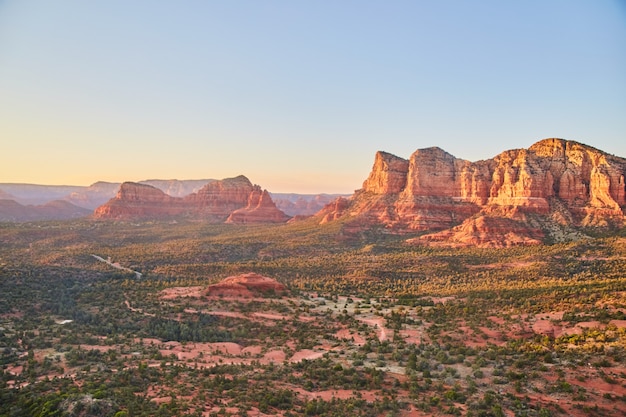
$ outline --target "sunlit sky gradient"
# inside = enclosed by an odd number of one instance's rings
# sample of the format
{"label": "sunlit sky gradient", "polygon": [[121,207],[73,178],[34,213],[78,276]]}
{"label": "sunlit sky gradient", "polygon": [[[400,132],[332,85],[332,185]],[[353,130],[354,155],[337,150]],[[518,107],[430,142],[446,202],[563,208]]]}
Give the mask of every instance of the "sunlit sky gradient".
{"label": "sunlit sky gradient", "polygon": [[0,1],[0,182],[85,185],[101,180],[224,178],[241,174],[273,192],[353,192],[368,175],[377,149],[407,158],[418,148],[438,146],[458,157],[470,160],[488,159],[507,149],[526,147],[543,138],[558,137],[579,141],[626,158],[626,2],[617,0],[461,1],[255,1],[94,1]]}

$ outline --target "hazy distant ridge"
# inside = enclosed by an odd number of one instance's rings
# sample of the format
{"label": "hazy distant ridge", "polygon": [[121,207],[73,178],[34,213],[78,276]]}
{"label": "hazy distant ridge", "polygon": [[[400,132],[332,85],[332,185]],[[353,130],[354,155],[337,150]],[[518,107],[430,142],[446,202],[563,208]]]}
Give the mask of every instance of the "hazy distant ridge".
{"label": "hazy distant ridge", "polygon": [[[58,220],[88,216],[98,207],[115,197],[122,183],[99,181],[89,186],[44,185],[34,184],[0,183],[0,221],[9,221],[14,222],[44,220]],[[270,193],[278,208],[289,216],[304,215],[311,215],[319,211],[327,204],[340,196],[347,196],[340,194],[309,194],[287,193]],[[204,185],[216,181],[215,179],[183,180],[174,180],[151,179],[138,182],[157,188],[172,197],[184,197],[200,190]],[[44,208],[39,206],[48,205],[54,201],[56,205],[56,210],[48,206]],[[59,206],[59,201],[66,201],[69,205]]]}

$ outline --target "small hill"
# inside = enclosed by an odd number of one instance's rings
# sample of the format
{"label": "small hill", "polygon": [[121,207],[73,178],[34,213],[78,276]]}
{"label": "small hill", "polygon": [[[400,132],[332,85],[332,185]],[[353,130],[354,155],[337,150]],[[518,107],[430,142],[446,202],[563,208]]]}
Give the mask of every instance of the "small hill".
{"label": "small hill", "polygon": [[210,285],[205,292],[209,296],[241,297],[248,298],[270,294],[279,294],[287,292],[287,288],[282,284],[271,278],[265,277],[255,273],[249,273],[228,277],[216,284]]}

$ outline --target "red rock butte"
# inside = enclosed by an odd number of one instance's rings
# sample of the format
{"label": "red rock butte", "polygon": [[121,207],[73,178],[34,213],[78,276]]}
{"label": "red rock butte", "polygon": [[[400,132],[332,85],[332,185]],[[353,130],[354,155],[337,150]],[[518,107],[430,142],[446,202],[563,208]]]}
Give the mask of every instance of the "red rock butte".
{"label": "red rock butte", "polygon": [[537,244],[543,241],[546,232],[560,227],[624,227],[626,205],[626,160],[577,142],[560,139],[546,139],[536,143],[529,148],[505,151],[491,159],[474,162],[459,159],[437,147],[416,150],[407,160],[385,152],[377,152],[371,173],[360,188],[349,200],[340,200],[328,205],[317,214],[320,224],[342,218],[360,226],[381,225],[396,233],[450,231],[432,236],[425,236],[422,242],[445,241],[484,246],[508,246],[520,244]]}
{"label": "red rock butte", "polygon": [[278,294],[282,294],[287,292],[287,288],[282,284],[271,278],[254,273],[247,273],[228,277],[216,284],[208,286],[206,291],[206,295],[211,296],[238,297],[250,298],[259,295],[264,295],[273,293]]}
{"label": "red rock butte", "polygon": [[94,217],[98,219],[137,220],[167,219],[180,217],[198,219],[216,223],[226,222],[231,223],[278,223],[285,222],[290,218],[278,209],[267,192],[257,185],[253,185],[244,175],[210,182],[195,193],[182,197],[173,197],[150,185],[126,182],[121,185],[116,196],[94,211]]}

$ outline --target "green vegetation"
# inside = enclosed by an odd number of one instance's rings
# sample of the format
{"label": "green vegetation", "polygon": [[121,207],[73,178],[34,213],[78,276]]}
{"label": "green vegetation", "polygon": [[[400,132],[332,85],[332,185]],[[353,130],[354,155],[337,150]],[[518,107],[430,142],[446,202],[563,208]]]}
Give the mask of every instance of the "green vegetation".
{"label": "green vegetation", "polygon": [[[402,415],[416,409],[428,415],[500,416],[622,415],[626,414],[626,240],[623,235],[603,236],[565,244],[497,249],[425,247],[405,244],[406,237],[388,235],[382,230],[352,233],[339,222],[321,227],[310,222],[267,226],[212,225],[196,222],[134,224],[78,221],[13,224],[0,224],[0,416],[102,415],[107,416],[242,415],[259,412],[267,415],[360,416]],[[204,288],[228,276],[251,271],[277,279],[291,290],[286,297],[266,293],[251,299],[206,296]],[[92,253],[144,274],[142,278],[95,260]],[[198,287],[196,295],[165,297],[163,290]]]}

